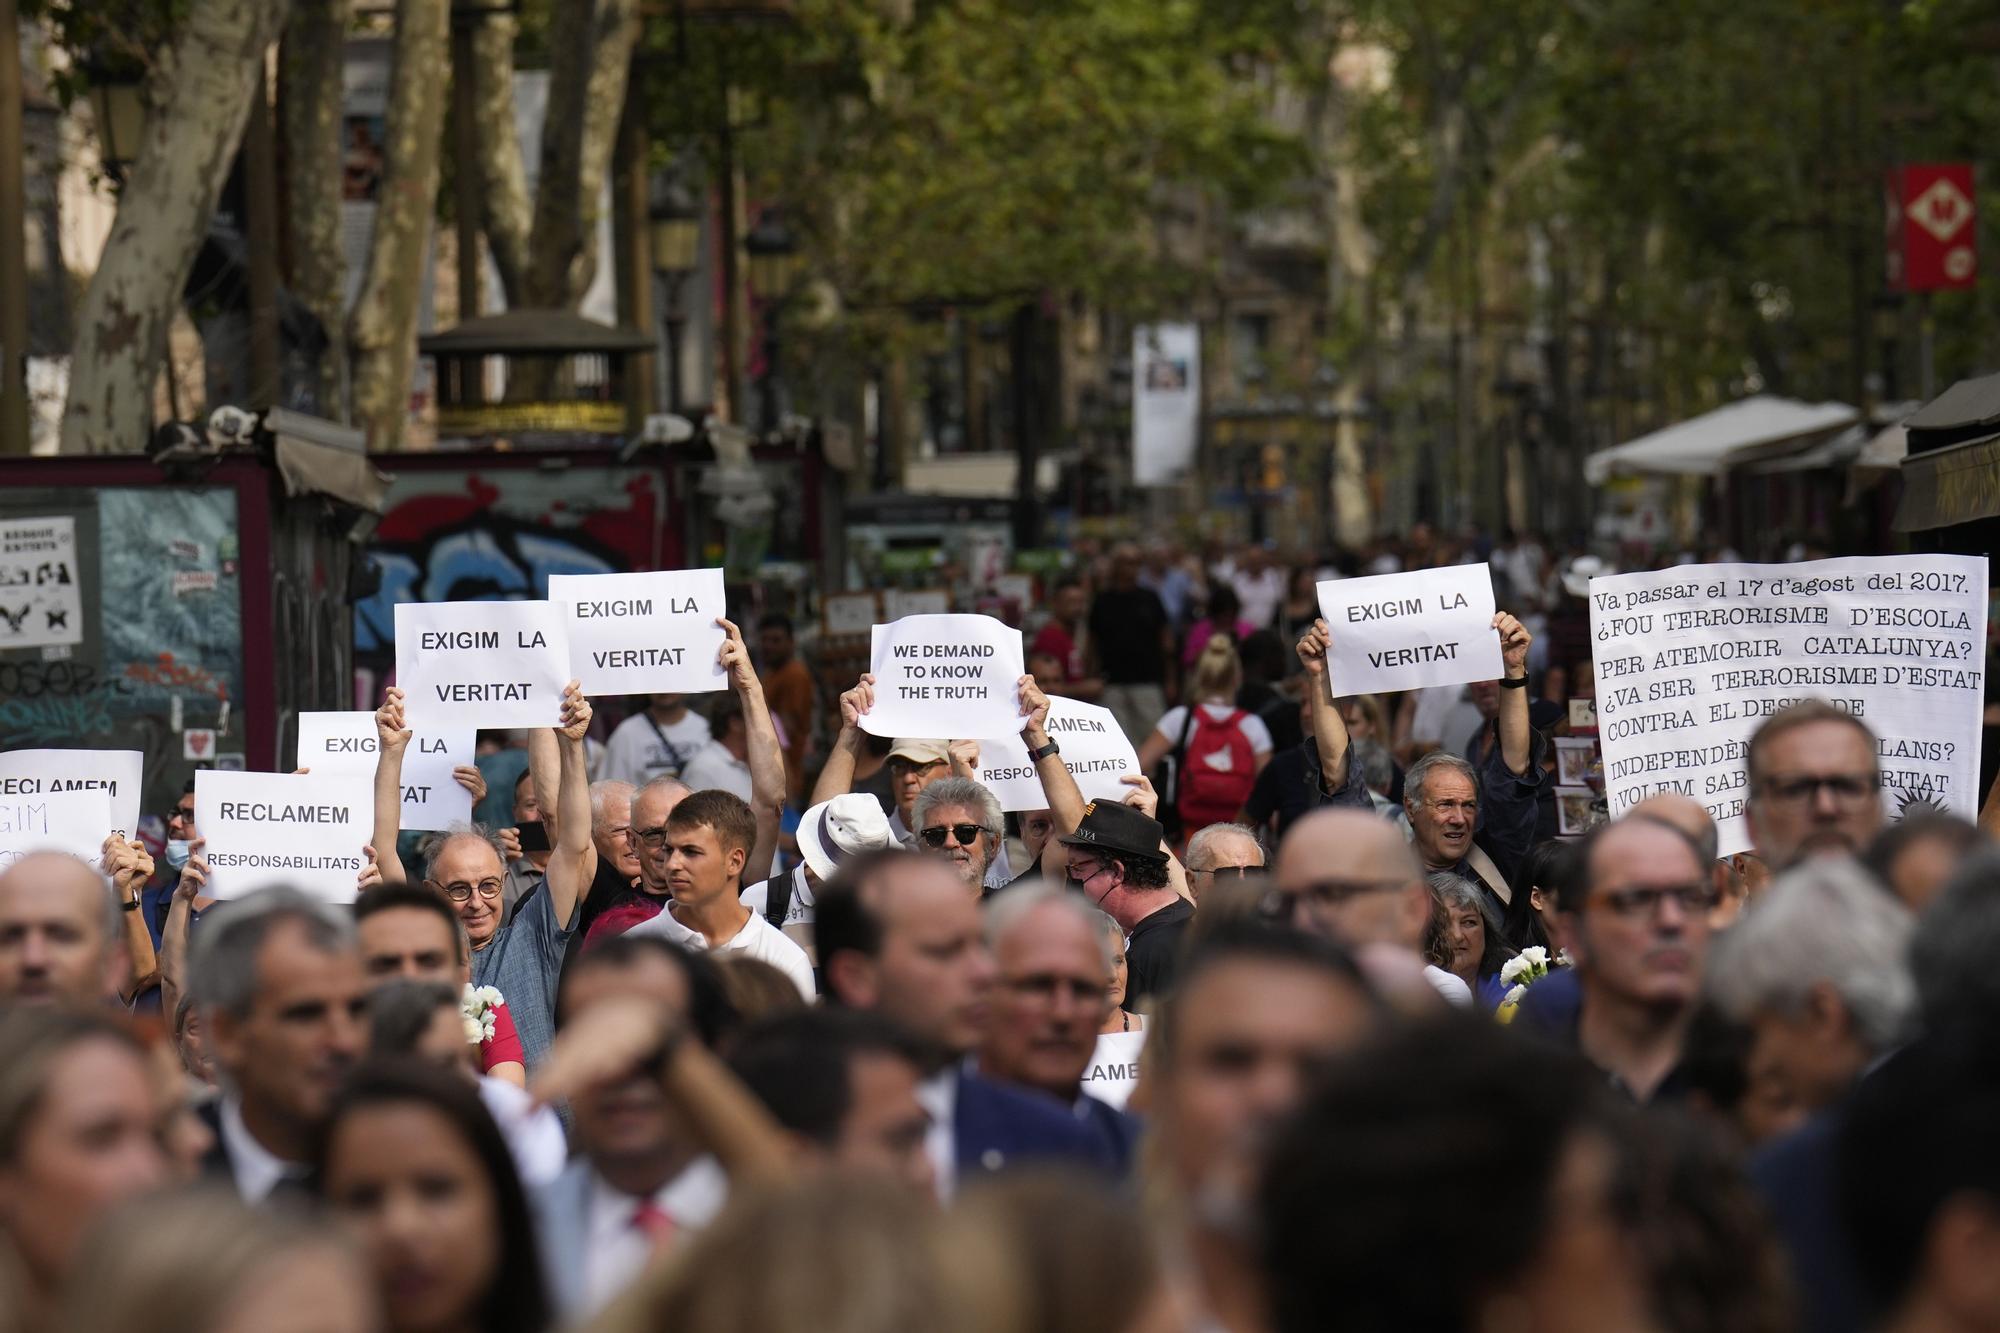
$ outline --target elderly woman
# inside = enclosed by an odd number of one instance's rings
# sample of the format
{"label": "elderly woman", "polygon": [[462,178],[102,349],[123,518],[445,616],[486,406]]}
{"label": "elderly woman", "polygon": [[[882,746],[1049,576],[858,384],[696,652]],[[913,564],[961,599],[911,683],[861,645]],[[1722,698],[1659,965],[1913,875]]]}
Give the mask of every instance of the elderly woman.
{"label": "elderly woman", "polygon": [[1111,959],[1111,968],[1107,993],[1111,1004],[1100,1030],[1101,1034],[1144,1030],[1146,1016],[1125,1009],[1128,978],[1128,967],[1126,955],[1126,938],[1124,930],[1109,914],[1093,909],[1093,913]]}
{"label": "elderly woman", "polygon": [[1504,941],[1501,917],[1488,896],[1477,886],[1450,871],[1438,871],[1428,877],[1433,900],[1433,913],[1426,946],[1432,963],[1464,981],[1484,1009],[1497,1006],[1508,989],[1500,980],[1499,971],[1514,952]]}

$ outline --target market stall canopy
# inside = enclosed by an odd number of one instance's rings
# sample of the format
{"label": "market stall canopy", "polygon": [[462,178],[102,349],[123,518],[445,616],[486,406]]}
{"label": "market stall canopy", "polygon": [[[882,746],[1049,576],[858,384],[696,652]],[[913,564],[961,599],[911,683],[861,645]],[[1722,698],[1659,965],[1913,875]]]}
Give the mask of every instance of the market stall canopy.
{"label": "market stall canopy", "polygon": [[1728,466],[1767,455],[1802,450],[1856,423],[1862,414],[1852,406],[1833,402],[1813,404],[1771,395],[1756,395],[1634,440],[1591,454],[1585,461],[1586,479],[1595,486],[1616,475],[1716,475]]}
{"label": "market stall canopy", "polygon": [[[1894,448],[1893,456],[1888,463],[1876,466],[1895,470],[1908,446],[1902,423],[1919,408],[1918,402],[1879,403],[1866,417],[1822,440],[1796,452],[1788,452],[1751,464],[1749,471],[1761,474],[1783,473],[1870,466],[1863,461],[1871,450]],[[1880,442],[1891,435],[1892,439],[1887,445]]]}

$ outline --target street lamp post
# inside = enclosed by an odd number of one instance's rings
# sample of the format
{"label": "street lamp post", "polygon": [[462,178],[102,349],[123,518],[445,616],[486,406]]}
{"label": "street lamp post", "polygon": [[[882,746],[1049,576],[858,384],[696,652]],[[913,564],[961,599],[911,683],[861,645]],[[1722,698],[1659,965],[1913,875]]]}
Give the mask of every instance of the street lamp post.
{"label": "street lamp post", "polygon": [[686,279],[698,268],[702,210],[679,178],[669,178],[653,199],[649,214],[651,260],[664,288],[663,317],[666,339],[666,409],[673,413],[682,407],[681,376],[681,335],[686,317],[681,296]]}
{"label": "street lamp post", "polygon": [[100,160],[107,175],[116,182],[123,184],[126,171],[138,155],[145,132],[147,114],[143,81],[137,73],[120,71],[104,66],[89,69],[89,98],[97,132]]}
{"label": "street lamp post", "polygon": [[744,248],[748,257],[750,290],[766,308],[764,323],[764,371],[760,385],[760,419],[766,431],[776,428],[779,415],[777,389],[779,342],[779,319],[803,261],[795,240],[778,209],[767,209],[745,237]]}

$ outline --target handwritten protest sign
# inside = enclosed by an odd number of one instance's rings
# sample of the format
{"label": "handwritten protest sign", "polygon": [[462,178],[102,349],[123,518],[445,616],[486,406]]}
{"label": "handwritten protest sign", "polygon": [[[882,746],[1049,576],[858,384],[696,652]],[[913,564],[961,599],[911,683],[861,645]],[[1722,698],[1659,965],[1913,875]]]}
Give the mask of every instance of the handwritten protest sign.
{"label": "handwritten protest sign", "polygon": [[[403,830],[426,831],[443,829],[472,820],[472,795],[453,776],[454,767],[473,764],[477,733],[470,729],[442,732],[415,729],[405,749],[401,773],[402,794],[400,823]],[[360,711],[300,712],[296,766],[317,774],[356,775],[373,779],[377,760],[377,736],[373,713]]]}
{"label": "handwritten protest sign", "polygon": [[406,694],[406,716],[413,728],[550,728],[559,724],[562,691],[570,677],[567,645],[562,618],[547,601],[471,601],[443,603],[398,603],[395,608],[397,682]]}
{"label": "handwritten protest sign", "polygon": [[56,648],[81,644],[83,636],[82,588],[76,549],[75,520],[72,516],[9,518],[0,522],[0,649],[35,647]]}
{"label": "handwritten protest sign", "polygon": [[32,749],[0,752],[0,800],[78,790],[103,789],[110,800],[110,823],[108,829],[128,838],[134,836],[140,815],[143,754],[138,750]]}
{"label": "handwritten protest sign", "polygon": [[1082,1080],[1082,1092],[1120,1109],[1125,1107],[1137,1084],[1146,1034],[1143,1030],[1134,1032],[1114,1032],[1100,1035]]}
{"label": "handwritten protest sign", "polygon": [[1322,582],[1317,585],[1320,608],[1330,630],[1329,679],[1335,696],[1400,690],[1496,679],[1503,671],[1498,635],[1492,628],[1495,600],[1488,565],[1477,564]]}
{"label": "handwritten protest sign", "polygon": [[1598,717],[1609,811],[1614,818],[1651,792],[1676,790],[1704,803],[1718,823],[1722,854],[1748,849],[1746,747],[1753,730],[1769,715],[1802,698],[1821,698],[1861,718],[1877,736],[1886,808],[1893,820],[1907,804],[1925,801],[1972,818],[1977,808],[1987,584],[1984,558],[1915,554],[1765,565],[1702,565],[1592,579],[1591,630],[1596,668]]}
{"label": "handwritten protest sign", "polygon": [[211,871],[206,891],[211,898],[235,898],[272,884],[288,884],[330,902],[352,902],[372,827],[371,783],[354,774],[280,774],[198,770],[195,777],[196,825],[206,841],[205,855]]}
{"label": "handwritten protest sign", "polygon": [[[1132,746],[1108,708],[1052,696],[1044,728],[1061,749],[1060,758],[1076,780],[1084,800],[1122,801],[1133,789],[1119,781],[1123,775],[1143,773]],[[1047,809],[1050,804],[1017,729],[1005,736],[980,740],[979,780],[1000,800],[1002,811]]]}
{"label": "handwritten protest sign", "polygon": [[66,852],[96,866],[100,860],[104,841],[112,829],[111,794],[103,788],[46,791],[35,795],[0,795],[0,871],[4,871],[16,858],[40,851]]}
{"label": "handwritten protest sign", "polygon": [[1019,730],[1018,679],[1024,670],[1021,633],[988,616],[964,614],[912,616],[872,628],[871,669],[876,678],[874,707],[860,720],[863,729],[875,735],[955,738],[1005,735]]}
{"label": "handwritten protest sign", "polygon": [[716,659],[726,634],[715,623],[726,611],[723,570],[717,569],[588,575],[550,575],[548,599],[562,611],[569,643],[570,673],[591,696],[651,693],[695,693],[725,689],[727,680]]}

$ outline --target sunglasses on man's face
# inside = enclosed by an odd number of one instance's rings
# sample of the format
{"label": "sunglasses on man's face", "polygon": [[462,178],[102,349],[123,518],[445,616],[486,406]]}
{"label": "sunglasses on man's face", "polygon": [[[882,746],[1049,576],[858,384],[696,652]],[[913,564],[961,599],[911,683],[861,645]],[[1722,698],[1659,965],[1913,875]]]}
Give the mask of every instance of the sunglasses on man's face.
{"label": "sunglasses on man's face", "polygon": [[971,847],[984,829],[975,824],[961,823],[953,825],[944,825],[923,828],[920,835],[926,845],[934,849],[945,847],[947,835],[951,836],[960,847]]}

